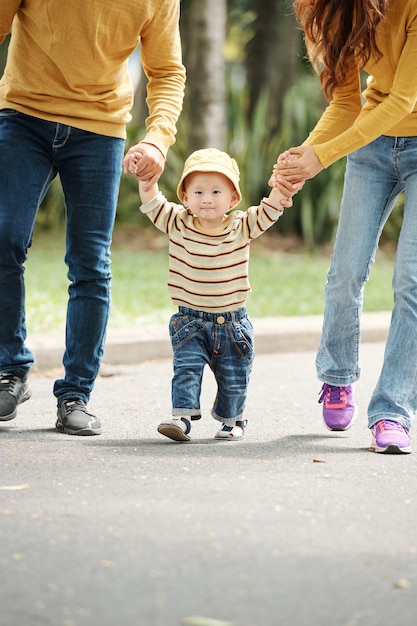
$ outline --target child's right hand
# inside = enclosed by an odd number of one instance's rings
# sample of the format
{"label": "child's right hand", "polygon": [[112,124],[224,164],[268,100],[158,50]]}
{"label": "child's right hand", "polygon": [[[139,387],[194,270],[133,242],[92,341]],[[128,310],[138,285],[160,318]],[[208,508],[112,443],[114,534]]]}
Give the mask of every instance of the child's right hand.
{"label": "child's right hand", "polygon": [[138,164],[142,155],[141,153],[137,152],[130,154],[127,161],[126,168],[129,174],[130,173],[136,175],[138,171]]}

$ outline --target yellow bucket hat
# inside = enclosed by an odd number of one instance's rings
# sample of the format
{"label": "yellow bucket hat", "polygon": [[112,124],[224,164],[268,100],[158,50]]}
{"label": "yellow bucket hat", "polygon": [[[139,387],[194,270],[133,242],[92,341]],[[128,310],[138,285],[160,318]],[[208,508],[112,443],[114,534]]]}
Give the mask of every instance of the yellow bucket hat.
{"label": "yellow bucket hat", "polygon": [[181,177],[177,187],[177,195],[181,202],[183,201],[184,187],[184,181],[187,176],[193,172],[213,172],[220,173],[227,177],[232,183],[239,197],[238,203],[242,200],[242,196],[239,185],[240,172],[236,161],[226,153],[214,148],[208,148],[199,150],[192,153],[185,162]]}

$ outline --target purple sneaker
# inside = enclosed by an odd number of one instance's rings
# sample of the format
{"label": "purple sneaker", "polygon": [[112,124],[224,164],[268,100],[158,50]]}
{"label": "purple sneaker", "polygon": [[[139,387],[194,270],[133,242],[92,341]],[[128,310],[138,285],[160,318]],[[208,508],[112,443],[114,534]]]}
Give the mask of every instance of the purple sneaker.
{"label": "purple sneaker", "polygon": [[326,427],[332,431],[343,431],[349,429],[352,425],[357,416],[357,408],[354,401],[353,396],[352,386],[334,386],[324,383],[321,391],[321,395],[318,402],[323,404],[323,419]]}
{"label": "purple sneaker", "polygon": [[376,452],[388,454],[406,454],[411,453],[411,441],[407,429],[397,422],[390,420],[379,420],[372,428],[373,439],[370,448]]}

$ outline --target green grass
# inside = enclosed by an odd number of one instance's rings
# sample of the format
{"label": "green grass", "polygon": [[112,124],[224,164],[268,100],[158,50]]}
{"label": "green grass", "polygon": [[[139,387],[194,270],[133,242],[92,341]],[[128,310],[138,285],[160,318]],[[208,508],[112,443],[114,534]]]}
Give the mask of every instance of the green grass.
{"label": "green grass", "polygon": [[[143,325],[166,324],[174,309],[167,294],[166,282],[168,265],[166,239],[155,234],[153,229],[147,229],[145,238],[133,230],[129,233],[116,233],[112,254],[113,285],[112,290],[112,307],[109,328],[118,328]],[[275,241],[273,236],[268,238],[268,247],[262,245],[262,238],[252,244],[250,271],[252,293],[246,304],[252,318],[260,317],[322,314],[324,286],[329,261],[329,254],[286,253],[272,247]],[[26,265],[27,325],[30,333],[64,329],[68,284],[64,260],[64,235],[60,233],[50,233],[36,232]],[[364,309],[368,311],[389,310],[392,306],[392,295],[391,286],[393,263],[393,256],[379,252],[366,288]]]}

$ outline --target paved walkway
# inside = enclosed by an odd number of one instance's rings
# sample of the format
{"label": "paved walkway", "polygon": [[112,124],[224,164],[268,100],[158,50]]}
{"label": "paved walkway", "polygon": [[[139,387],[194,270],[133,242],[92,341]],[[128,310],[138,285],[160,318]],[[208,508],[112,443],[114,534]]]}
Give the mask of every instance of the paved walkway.
{"label": "paved walkway", "polygon": [[0,626],[287,626],[414,626],[417,622],[417,455],[382,456],[369,452],[370,435],[366,425],[366,407],[381,364],[384,344],[376,342],[362,344],[363,375],[355,390],[361,416],[347,433],[331,433],[323,427],[317,402],[319,387],[314,370],[314,350],[260,352],[255,360],[247,408],[249,426],[243,442],[219,442],[212,439],[217,427],[209,414],[215,391],[213,378],[207,371],[202,394],[203,419],[193,425],[191,443],[175,443],[158,435],[155,425],[170,412],[171,358],[128,364],[107,363],[102,376],[98,379],[90,407],[103,419],[104,435],[84,438],[61,435],[54,428],[55,410],[52,386],[57,370],[40,369],[31,376],[33,398],[21,406],[16,420],[0,424],[1,449],[0,456]]}

